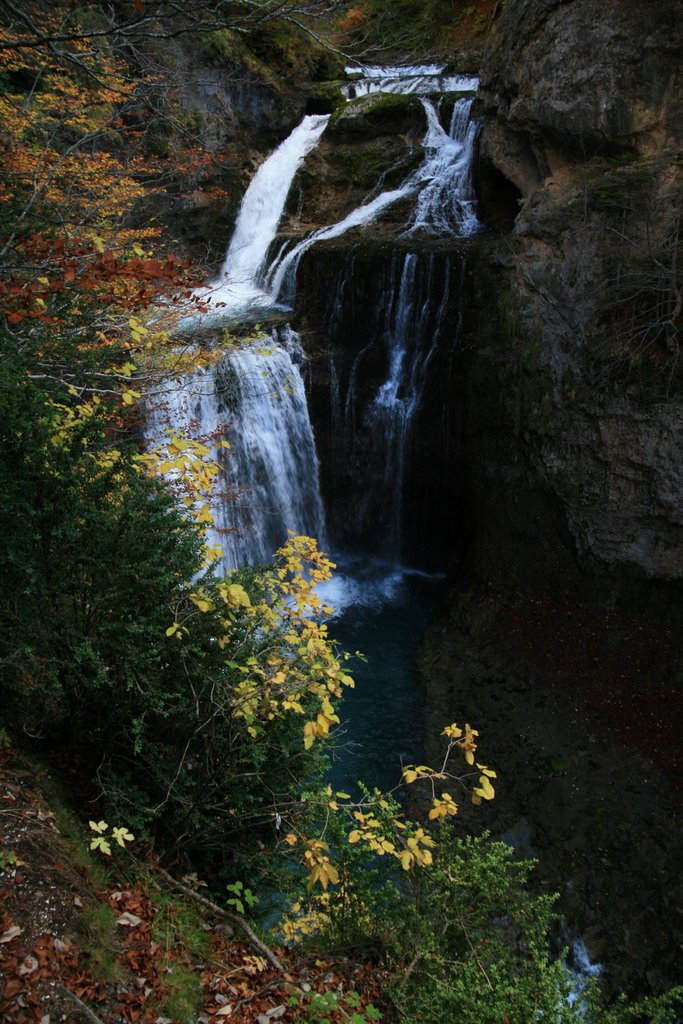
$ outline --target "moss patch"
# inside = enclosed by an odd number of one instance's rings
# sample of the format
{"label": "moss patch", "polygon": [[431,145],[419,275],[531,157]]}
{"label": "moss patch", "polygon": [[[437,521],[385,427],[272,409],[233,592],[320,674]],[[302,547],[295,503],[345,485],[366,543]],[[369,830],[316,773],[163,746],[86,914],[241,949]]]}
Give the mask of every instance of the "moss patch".
{"label": "moss patch", "polygon": [[349,140],[364,136],[374,136],[423,131],[426,126],[424,109],[418,97],[408,95],[381,93],[358,98],[351,101],[333,115],[327,130],[328,138],[335,139]]}

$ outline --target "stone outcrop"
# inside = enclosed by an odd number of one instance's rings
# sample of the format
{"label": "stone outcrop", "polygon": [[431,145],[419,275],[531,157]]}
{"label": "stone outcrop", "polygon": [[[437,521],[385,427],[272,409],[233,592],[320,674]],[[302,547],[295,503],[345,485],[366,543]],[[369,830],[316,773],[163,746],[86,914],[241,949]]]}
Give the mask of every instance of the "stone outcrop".
{"label": "stone outcrop", "polygon": [[[425,111],[420,101],[416,96],[373,94],[352,101],[334,113],[318,147],[309,157],[295,180],[288,202],[289,220],[283,227],[284,233],[337,222],[359,206],[385,190],[398,187],[420,163],[424,155],[421,143],[426,127]],[[410,201],[390,207],[382,218],[382,222],[394,225],[396,234],[402,230],[412,205]]]}
{"label": "stone outcrop", "polygon": [[679,587],[683,582],[683,383],[680,350],[682,273],[680,264],[681,142],[683,135],[681,60],[683,30],[678,3],[608,2],[597,8],[587,0],[508,0],[482,70],[479,112],[483,119],[479,172],[483,215],[504,237],[489,251],[488,266],[479,279],[482,313],[479,349],[468,370],[468,460],[472,475],[473,512],[482,542],[473,554],[476,573],[529,578],[535,571],[550,583],[557,574],[572,582],[608,580],[607,590],[637,579]]}

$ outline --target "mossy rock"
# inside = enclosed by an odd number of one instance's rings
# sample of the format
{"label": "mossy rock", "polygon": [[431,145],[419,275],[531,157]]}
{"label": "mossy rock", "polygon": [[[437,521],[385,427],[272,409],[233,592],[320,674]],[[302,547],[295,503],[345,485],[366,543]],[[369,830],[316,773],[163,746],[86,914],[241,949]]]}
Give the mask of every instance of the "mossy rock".
{"label": "mossy rock", "polygon": [[322,82],[315,85],[313,91],[306,104],[306,114],[331,114],[345,104],[345,102],[337,82]]}
{"label": "mossy rock", "polygon": [[384,187],[389,188],[398,186],[413,168],[420,163],[423,157],[422,146],[408,151],[400,139],[385,138],[352,144],[340,145],[330,149],[326,155],[332,178],[339,182],[346,182],[362,188],[371,189],[376,185],[381,176],[384,176]]}
{"label": "mossy rock", "polygon": [[421,102],[417,96],[389,93],[378,93],[359,98],[351,101],[333,115],[327,130],[328,139],[348,141],[364,137],[373,137],[423,131],[426,127],[426,115]]}

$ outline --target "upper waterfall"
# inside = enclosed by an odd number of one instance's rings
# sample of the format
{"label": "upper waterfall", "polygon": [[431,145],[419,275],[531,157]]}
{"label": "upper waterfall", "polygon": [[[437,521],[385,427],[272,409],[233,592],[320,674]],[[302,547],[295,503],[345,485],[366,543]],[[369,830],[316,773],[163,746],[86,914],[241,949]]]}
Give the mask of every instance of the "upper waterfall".
{"label": "upper waterfall", "polygon": [[[441,125],[437,108],[430,98],[423,96],[421,100],[427,120],[427,131],[423,142],[424,160],[420,167],[409,175],[399,187],[385,191],[355,209],[338,222],[315,230],[290,249],[281,251],[270,266],[265,277],[265,287],[269,290],[273,303],[293,304],[298,264],[304,254],[317,242],[335,238],[354,228],[367,225],[377,220],[383,211],[407,196],[416,196],[416,209],[408,233],[421,232],[444,237],[454,235],[465,237],[475,234],[481,227],[476,215],[476,205],[471,175],[478,125],[470,119],[472,98],[460,98],[454,104],[448,132]],[[403,79],[395,78],[393,91],[400,92]]]}
{"label": "upper waterfall", "polygon": [[472,98],[461,98],[454,103],[448,133],[442,128],[436,108],[427,100],[423,101],[428,121],[428,129],[424,142],[426,158],[421,173],[422,186],[418,196],[416,209],[410,232],[424,231],[441,236],[451,234],[470,236],[480,230],[481,226],[476,215],[476,205],[472,179],[472,169],[478,125],[470,118]]}
{"label": "upper waterfall", "polygon": [[317,144],[329,120],[329,115],[307,115],[302,121],[258,169],[244,196],[221,271],[214,282],[195,292],[198,298],[216,307],[225,315],[243,315],[252,310],[270,306],[273,300],[258,284],[269,248],[275,238],[293,178],[306,156]]}
{"label": "upper waterfall", "polygon": [[348,99],[358,98],[372,93],[383,92],[424,95],[448,92],[475,92],[478,86],[478,77],[458,75],[445,72],[445,65],[429,64],[423,65],[376,66],[371,65],[349,66],[345,69],[348,75],[359,75],[356,79],[342,86],[343,95]]}
{"label": "upper waterfall", "polygon": [[244,196],[221,271],[214,282],[196,291],[195,296],[223,317],[243,317],[292,304],[297,266],[304,253],[317,242],[337,237],[350,230],[375,222],[385,209],[409,195],[416,195],[416,214],[408,230],[443,235],[470,235],[479,230],[471,181],[471,171],[477,127],[470,119],[471,99],[461,98],[455,102],[449,130],[442,129],[437,108],[428,95],[437,91],[475,92],[479,81],[476,77],[445,74],[440,65],[409,65],[391,67],[361,66],[361,78],[341,87],[346,97],[383,91],[420,95],[426,113],[427,129],[423,144],[425,157],[422,165],[400,184],[367,200],[336,223],[316,229],[289,250],[282,250],[268,267],[267,254],[275,238],[292,182],[305,157],[316,147],[329,121],[329,115],[308,115],[259,167]]}

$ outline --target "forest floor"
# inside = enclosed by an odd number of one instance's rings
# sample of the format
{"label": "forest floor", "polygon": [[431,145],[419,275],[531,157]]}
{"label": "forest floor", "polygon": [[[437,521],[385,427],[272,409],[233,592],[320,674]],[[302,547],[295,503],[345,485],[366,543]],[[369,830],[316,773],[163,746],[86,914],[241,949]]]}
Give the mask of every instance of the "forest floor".
{"label": "forest floor", "polygon": [[118,865],[89,852],[90,834],[65,808],[48,773],[11,747],[0,750],[0,1020],[6,1024],[209,1024],[308,1020],[307,1010],[317,996],[330,994],[341,1009],[328,1011],[330,1023],[350,1019],[352,1006],[381,1005],[381,974],[375,965],[341,956],[332,963],[299,950],[276,949],[283,971],[275,970],[262,954],[216,915],[171,890],[153,869],[126,854]]}

